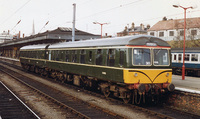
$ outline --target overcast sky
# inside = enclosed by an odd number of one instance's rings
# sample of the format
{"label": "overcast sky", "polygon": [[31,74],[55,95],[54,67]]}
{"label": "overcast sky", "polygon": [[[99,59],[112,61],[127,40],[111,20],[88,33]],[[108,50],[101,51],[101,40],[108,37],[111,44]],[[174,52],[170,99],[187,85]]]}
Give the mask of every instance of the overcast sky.
{"label": "overcast sky", "polygon": [[[172,5],[177,2],[181,5],[185,7],[197,5],[197,9],[187,9],[187,18],[196,17],[200,17],[200,0],[0,0],[0,33],[4,31],[10,30],[12,34],[18,33],[20,31],[27,36],[31,35],[32,32],[33,20],[35,25],[35,33],[44,32],[47,30],[52,30],[58,27],[72,27],[73,9],[73,3],[76,3],[76,27],[77,29],[96,34],[100,34],[101,30],[99,24],[93,24],[93,22],[110,23],[106,25],[103,25],[103,34],[108,33],[108,35],[116,35],[117,32],[123,31],[125,26],[129,25],[130,28],[132,22],[134,22],[135,26],[139,26],[142,22],[145,26],[149,23],[151,27],[165,16],[169,19],[179,19],[184,17],[183,14],[184,12],[182,8],[174,8]],[[44,26],[49,20],[49,22],[44,28]],[[18,25],[17,23],[21,20],[21,21]]]}

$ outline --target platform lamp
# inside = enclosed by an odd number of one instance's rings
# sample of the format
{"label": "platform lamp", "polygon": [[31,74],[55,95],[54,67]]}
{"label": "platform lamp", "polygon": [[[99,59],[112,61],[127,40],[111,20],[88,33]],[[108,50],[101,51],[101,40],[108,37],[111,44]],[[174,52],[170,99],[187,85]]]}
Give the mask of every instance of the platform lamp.
{"label": "platform lamp", "polygon": [[93,24],[100,24],[101,26],[101,39],[102,37],[102,26],[106,24],[107,24],[109,23],[105,23],[93,22]]}
{"label": "platform lamp", "polygon": [[178,8],[179,8],[179,7],[184,9],[184,37],[183,50],[183,59],[182,72],[182,80],[185,80],[185,46],[186,32],[186,10],[190,8],[192,9],[196,8],[196,6],[194,7],[192,6],[188,7],[184,7],[178,4],[174,4],[173,7]]}

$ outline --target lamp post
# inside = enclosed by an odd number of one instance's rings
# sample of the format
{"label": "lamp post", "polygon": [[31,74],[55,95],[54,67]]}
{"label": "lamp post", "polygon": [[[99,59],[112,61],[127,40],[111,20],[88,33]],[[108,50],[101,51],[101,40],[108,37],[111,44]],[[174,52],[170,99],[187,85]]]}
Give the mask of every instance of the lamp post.
{"label": "lamp post", "polygon": [[93,22],[93,24],[100,24],[101,26],[101,39],[102,37],[102,26],[106,24],[107,24],[109,23],[105,23]]}
{"label": "lamp post", "polygon": [[186,31],[186,10],[190,8],[192,9],[195,7],[185,7],[178,5],[173,5],[173,7],[178,8],[179,7],[184,9],[184,37],[183,50],[183,59],[182,72],[182,80],[185,80],[185,45]]}

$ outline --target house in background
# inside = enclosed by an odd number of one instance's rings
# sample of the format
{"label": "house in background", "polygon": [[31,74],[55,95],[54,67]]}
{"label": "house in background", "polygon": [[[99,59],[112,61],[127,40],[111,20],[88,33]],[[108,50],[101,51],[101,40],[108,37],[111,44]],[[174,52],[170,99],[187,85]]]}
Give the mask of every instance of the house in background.
{"label": "house in background", "polygon": [[147,34],[147,31],[150,27],[150,25],[147,25],[146,27],[142,24],[139,25],[141,26],[135,26],[134,22],[133,24],[132,22],[131,28],[129,28],[126,26],[124,30],[125,31],[119,32],[117,34],[118,37],[123,36],[130,35],[143,34]]}
{"label": "house in background", "polygon": [[[154,36],[159,37],[166,41],[177,40],[183,40],[184,38],[184,19],[174,19],[176,20],[171,19],[167,20],[165,16],[163,19],[163,20],[158,22],[149,29],[148,30],[148,35],[150,35]],[[200,39],[200,17],[196,18],[187,18],[186,23],[186,40],[193,40]]]}
{"label": "house in background", "polygon": [[3,43],[7,41],[11,41],[13,38],[13,34],[12,36],[8,30],[8,32],[4,31],[2,32],[4,33],[0,33],[0,43]]}

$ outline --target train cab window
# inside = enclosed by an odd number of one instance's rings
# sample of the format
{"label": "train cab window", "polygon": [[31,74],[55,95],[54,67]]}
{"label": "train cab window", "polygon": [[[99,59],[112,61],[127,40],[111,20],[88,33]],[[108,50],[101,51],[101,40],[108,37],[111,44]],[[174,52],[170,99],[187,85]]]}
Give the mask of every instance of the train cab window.
{"label": "train cab window", "polygon": [[68,50],[66,51],[65,60],[66,62],[70,62],[70,52]]}
{"label": "train cab window", "polygon": [[77,62],[77,51],[73,50],[72,51],[72,62]]}
{"label": "train cab window", "polygon": [[80,63],[84,63],[83,64],[85,63],[85,53],[86,55],[85,50],[81,50],[80,53]]}
{"label": "train cab window", "polygon": [[114,66],[115,62],[115,50],[113,49],[109,49],[107,55],[107,66]]}
{"label": "train cab window", "polygon": [[170,57],[169,59],[169,53],[167,49],[155,49],[153,50],[154,52],[154,65],[169,65],[169,61]]}
{"label": "train cab window", "polygon": [[198,61],[198,54],[192,54],[191,57],[191,61]]}
{"label": "train cab window", "polygon": [[103,57],[102,53],[102,49],[97,49],[96,58],[96,65],[102,65]]}
{"label": "train cab window", "polygon": [[150,49],[138,48],[134,48],[133,51],[133,65],[151,65],[151,60]]}
{"label": "train cab window", "polygon": [[178,61],[181,61],[182,59],[182,54],[178,54]]}
{"label": "train cab window", "polygon": [[190,59],[190,54],[185,54],[185,61],[189,61]]}

